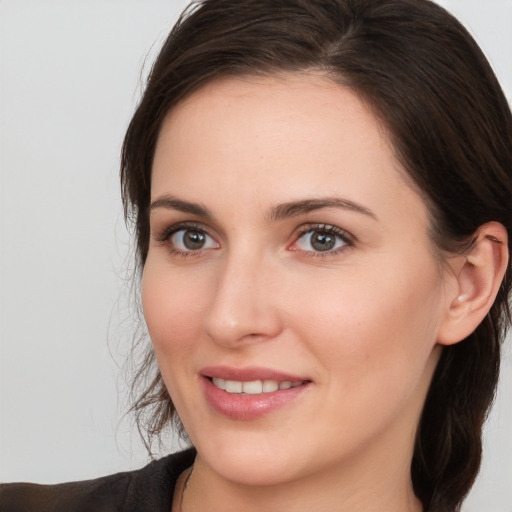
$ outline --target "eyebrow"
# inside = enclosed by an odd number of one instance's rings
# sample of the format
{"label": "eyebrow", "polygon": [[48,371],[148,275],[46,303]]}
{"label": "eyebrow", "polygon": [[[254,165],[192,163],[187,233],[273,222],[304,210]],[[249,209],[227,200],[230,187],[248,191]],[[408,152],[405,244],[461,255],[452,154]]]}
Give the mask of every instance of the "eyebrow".
{"label": "eyebrow", "polygon": [[150,203],[149,210],[151,211],[160,208],[171,209],[183,212],[184,213],[188,213],[205,218],[212,218],[211,212],[201,204],[178,199],[172,196],[163,196]]}
{"label": "eyebrow", "polygon": [[369,209],[353,201],[337,197],[326,197],[328,198],[308,199],[295,201],[281,204],[274,207],[270,216],[271,220],[280,220],[285,218],[292,217],[326,208],[339,208],[348,210],[363,214],[372,218],[378,220],[376,214]]}
{"label": "eyebrow", "polygon": [[[337,197],[326,197],[328,198],[307,199],[294,201],[280,204],[271,209],[270,220],[280,220],[326,208],[338,208],[353,211],[370,217],[378,221],[376,214],[369,209],[353,201]],[[209,219],[213,218],[212,213],[204,206],[198,203],[181,200],[171,196],[163,196],[158,198],[150,204],[149,209],[151,211],[155,209],[162,208],[175,210]]]}

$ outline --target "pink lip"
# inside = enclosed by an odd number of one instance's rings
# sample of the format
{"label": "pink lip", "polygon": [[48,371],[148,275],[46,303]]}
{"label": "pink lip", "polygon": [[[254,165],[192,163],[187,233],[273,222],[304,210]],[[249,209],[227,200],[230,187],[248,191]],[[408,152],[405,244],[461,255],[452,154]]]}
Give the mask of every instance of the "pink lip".
{"label": "pink lip", "polygon": [[[252,420],[263,416],[298,399],[305,390],[309,389],[312,383],[306,378],[277,371],[270,369],[254,367],[244,368],[236,368],[223,366],[207,367],[201,371],[202,378],[206,398],[209,404],[216,412],[232,419],[243,420]],[[288,389],[254,395],[229,393],[216,387],[211,381],[211,376],[227,380],[247,381],[258,380],[266,380],[289,381],[295,382],[302,381],[302,385]]]}
{"label": "pink lip", "polygon": [[210,366],[202,369],[200,373],[206,377],[214,377],[226,380],[232,380],[246,382],[256,380],[266,380],[289,381],[296,382],[310,380],[307,377],[294,375],[271,369],[262,367],[251,367],[239,368],[224,366]]}

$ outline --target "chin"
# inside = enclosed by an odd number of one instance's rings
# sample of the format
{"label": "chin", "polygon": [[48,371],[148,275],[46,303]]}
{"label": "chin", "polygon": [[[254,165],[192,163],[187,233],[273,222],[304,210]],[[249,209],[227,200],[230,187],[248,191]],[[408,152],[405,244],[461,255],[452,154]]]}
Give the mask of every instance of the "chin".
{"label": "chin", "polygon": [[264,486],[280,484],[300,478],[302,465],[298,457],[297,448],[292,449],[283,442],[262,441],[263,433],[259,432],[255,436],[226,436],[224,440],[210,439],[204,443],[194,444],[198,452],[198,457],[217,474],[227,480],[241,485],[256,486]]}

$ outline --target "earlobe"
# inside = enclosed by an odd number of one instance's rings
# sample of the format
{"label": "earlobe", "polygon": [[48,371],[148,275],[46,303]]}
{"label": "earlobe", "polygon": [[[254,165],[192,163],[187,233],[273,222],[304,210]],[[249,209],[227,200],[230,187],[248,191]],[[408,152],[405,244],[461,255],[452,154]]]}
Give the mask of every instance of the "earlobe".
{"label": "earlobe", "polygon": [[507,268],[509,256],[508,252],[507,233],[503,225],[496,222],[490,222],[481,226],[475,234],[475,241],[467,252],[462,256],[463,260],[455,272],[456,292],[453,298],[448,297],[446,313],[438,333],[438,343],[445,345],[451,345],[463,340],[472,333],[486,316],[494,302]]}

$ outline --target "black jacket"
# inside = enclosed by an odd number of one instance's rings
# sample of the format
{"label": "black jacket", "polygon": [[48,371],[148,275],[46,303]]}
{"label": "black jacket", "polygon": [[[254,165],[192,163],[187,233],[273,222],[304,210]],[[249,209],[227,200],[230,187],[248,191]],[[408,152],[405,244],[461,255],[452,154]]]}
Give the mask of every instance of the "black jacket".
{"label": "black jacket", "polygon": [[0,484],[0,512],[170,512],[176,482],[180,474],[194,462],[195,451],[191,449],[156,460],[139,470],[114,474],[96,479],[52,485],[22,483]]}

